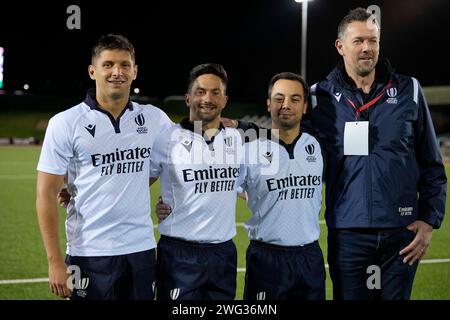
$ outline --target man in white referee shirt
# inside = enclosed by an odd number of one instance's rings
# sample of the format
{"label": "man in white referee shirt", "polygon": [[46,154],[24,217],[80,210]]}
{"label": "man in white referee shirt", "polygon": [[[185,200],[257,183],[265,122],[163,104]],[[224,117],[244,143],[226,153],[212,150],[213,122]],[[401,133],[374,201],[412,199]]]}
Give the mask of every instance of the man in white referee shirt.
{"label": "man in white referee shirt", "polygon": [[163,132],[157,137],[158,143],[153,149],[151,157],[151,177],[161,177],[162,201],[172,208],[170,216],[159,224],[160,237],[157,250],[157,299],[215,299],[227,300],[234,299],[236,287],[237,255],[235,246],[231,239],[236,235],[235,218],[236,190],[240,170],[242,142],[239,132],[233,128],[224,128],[220,122],[220,115],[227,102],[226,88],[228,80],[226,72],[221,65],[210,63],[196,66],[191,70],[188,81],[188,91],[185,96],[186,103],[189,108],[189,118],[184,119],[181,123]]}
{"label": "man in white referee shirt", "polygon": [[[96,82],[95,90],[89,90],[85,101],[51,118],[46,133],[38,165],[37,192],[36,204],[39,224],[48,259],[50,289],[56,295],[73,299],[153,299],[155,280],[155,242],[150,214],[149,174],[150,158],[156,135],[172,123],[166,114],[154,106],[138,104],[129,100],[130,87],[137,74],[134,46],[121,35],[108,35],[100,38],[92,51],[92,62],[88,69],[90,78]],[[67,248],[66,262],[61,253],[58,231],[58,213],[56,205],[56,197],[66,175],[68,188],[71,198],[67,211],[66,226]],[[74,274],[74,287],[72,293],[67,283],[68,276],[66,272],[68,265]]]}
{"label": "man in white referee shirt", "polygon": [[[320,233],[319,216],[321,207],[323,162],[320,145],[314,137],[300,129],[300,122],[307,107],[308,87],[302,76],[289,72],[285,72],[276,75],[269,81],[267,107],[272,119],[271,135],[276,139],[259,139],[246,143],[246,154],[258,154],[260,160],[246,165],[242,173],[243,183],[241,187],[248,195],[248,205],[254,215],[245,224],[251,241],[247,251],[244,299],[253,300],[305,299],[310,300],[325,300],[325,271],[323,255],[318,243]],[[251,124],[240,123],[239,128],[248,129]]]}

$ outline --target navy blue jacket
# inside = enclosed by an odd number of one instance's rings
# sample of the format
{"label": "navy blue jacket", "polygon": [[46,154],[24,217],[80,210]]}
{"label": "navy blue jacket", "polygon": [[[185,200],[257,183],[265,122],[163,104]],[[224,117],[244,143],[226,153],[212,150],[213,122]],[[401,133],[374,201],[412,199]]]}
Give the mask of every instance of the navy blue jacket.
{"label": "navy blue jacket", "polygon": [[[445,213],[446,177],[429,110],[420,85],[416,79],[395,73],[390,66],[387,60],[380,59],[376,71],[376,79],[369,94],[364,94],[346,74],[343,63],[339,64],[327,77],[325,81],[319,82],[311,87],[310,110],[306,117],[326,151],[326,219],[328,227],[337,228],[389,228],[405,226],[418,219],[425,221],[438,229]],[[369,156],[343,155],[344,126],[346,122],[357,120],[369,120]],[[354,106],[359,107],[379,97],[372,106],[358,115]]]}

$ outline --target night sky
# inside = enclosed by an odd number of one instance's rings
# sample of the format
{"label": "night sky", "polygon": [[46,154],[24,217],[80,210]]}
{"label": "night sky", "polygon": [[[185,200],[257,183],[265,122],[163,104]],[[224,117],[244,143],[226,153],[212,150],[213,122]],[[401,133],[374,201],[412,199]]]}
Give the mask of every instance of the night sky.
{"label": "night sky", "polygon": [[[103,1],[71,1],[29,3],[18,1],[5,5],[4,0],[0,5],[0,46],[5,47],[5,90],[11,91],[22,88],[24,83],[28,83],[34,93],[83,96],[87,88],[93,85],[87,74],[87,67],[90,61],[90,49],[99,36],[108,33],[119,33],[129,38],[136,47],[139,72],[135,85],[141,89],[141,94],[161,99],[169,95],[181,95],[185,93],[188,71],[197,64],[207,62],[221,63],[227,70],[230,80],[228,93],[230,101],[264,103],[267,84],[271,76],[282,71],[300,72],[301,5],[292,0],[188,1],[159,1],[131,0],[119,2]],[[358,6],[378,5],[381,9],[381,56],[386,56],[397,71],[418,78],[423,86],[436,85],[450,85],[448,44],[450,37],[450,0],[421,0],[347,1],[315,0],[309,3],[308,16],[308,39],[307,80],[311,84],[323,79],[340,58],[334,47],[338,22],[351,9]],[[81,7],[81,30],[68,30],[66,26],[68,15],[65,10],[72,3]]]}

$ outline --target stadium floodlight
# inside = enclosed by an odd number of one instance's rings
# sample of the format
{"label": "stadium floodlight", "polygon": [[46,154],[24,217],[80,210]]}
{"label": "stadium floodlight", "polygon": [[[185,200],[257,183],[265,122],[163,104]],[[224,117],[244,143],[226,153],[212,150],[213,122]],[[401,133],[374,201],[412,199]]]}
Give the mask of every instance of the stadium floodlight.
{"label": "stadium floodlight", "polygon": [[307,51],[306,53],[307,41],[307,20],[308,2],[313,0],[295,0],[295,2],[300,3],[302,3],[302,22],[301,43],[301,73],[302,77],[306,80],[306,57]]}
{"label": "stadium floodlight", "polygon": [[0,90],[3,86],[3,73],[4,57],[4,48],[2,47],[0,47]]}

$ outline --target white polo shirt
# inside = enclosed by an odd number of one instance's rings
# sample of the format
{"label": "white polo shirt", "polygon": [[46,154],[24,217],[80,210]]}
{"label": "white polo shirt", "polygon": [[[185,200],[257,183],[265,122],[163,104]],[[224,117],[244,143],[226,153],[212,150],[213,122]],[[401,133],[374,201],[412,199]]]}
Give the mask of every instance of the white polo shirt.
{"label": "white polo shirt", "polygon": [[163,111],[151,105],[141,105],[131,101],[116,121],[109,113],[97,108],[95,100],[95,92],[89,92],[86,101],[56,115],[50,119],[43,144],[37,170],[52,174],[68,176],[67,184],[72,197],[67,209],[66,227],[67,247],[67,254],[74,256],[107,256],[120,255],[152,249],[156,246],[150,212],[149,171],[150,157],[154,144],[156,135],[170,125],[171,121]]}
{"label": "white polo shirt", "polygon": [[258,160],[247,164],[243,170],[239,189],[247,190],[248,196],[248,205],[254,215],[245,224],[250,239],[283,246],[301,246],[318,240],[320,234],[319,219],[322,197],[322,184],[323,162],[320,145],[316,139],[307,133],[303,133],[290,145],[284,145],[281,141],[277,143],[269,139],[256,139],[246,144],[246,154],[257,155]]}
{"label": "white polo shirt", "polygon": [[158,225],[160,234],[184,240],[203,243],[219,243],[232,239],[236,233],[235,218],[237,180],[239,175],[242,152],[242,138],[236,129],[221,127],[220,131],[211,142],[207,143],[202,134],[195,133],[186,118],[180,125],[176,125],[161,133],[157,139],[158,143],[151,154],[151,177],[161,177],[161,189],[163,201],[172,207],[172,213]]}

